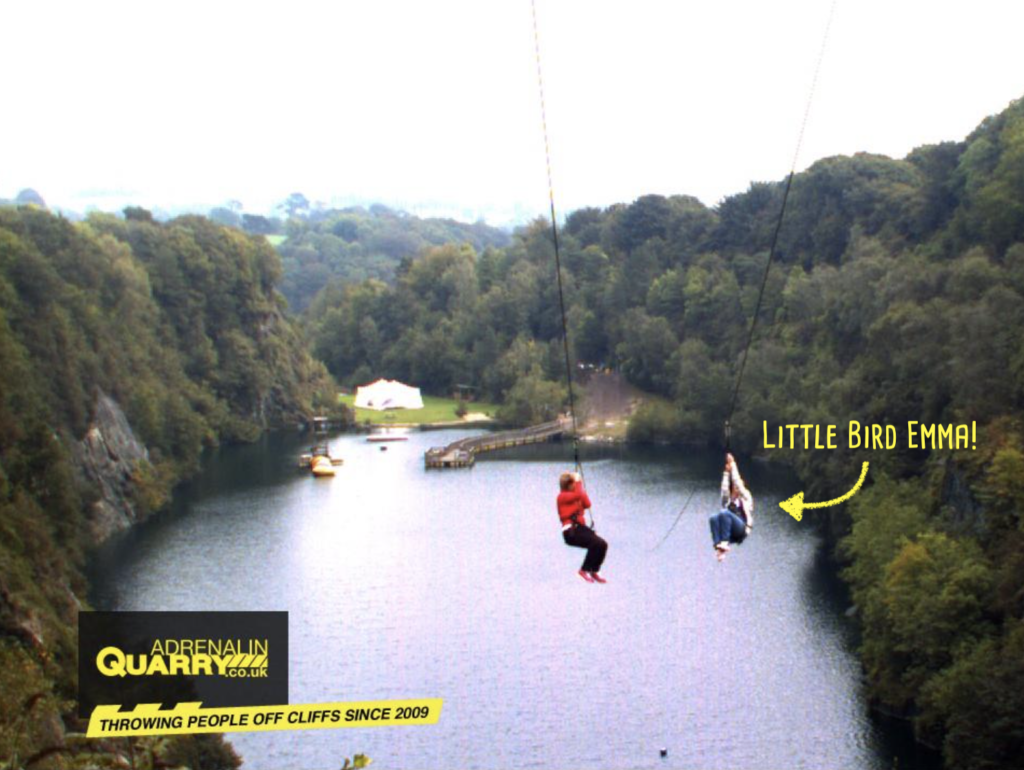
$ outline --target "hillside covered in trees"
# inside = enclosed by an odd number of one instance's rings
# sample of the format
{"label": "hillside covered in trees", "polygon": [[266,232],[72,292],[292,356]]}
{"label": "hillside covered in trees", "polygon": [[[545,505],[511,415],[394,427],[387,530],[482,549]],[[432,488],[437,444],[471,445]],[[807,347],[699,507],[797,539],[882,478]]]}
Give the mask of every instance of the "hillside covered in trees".
{"label": "hillside covered in trees", "polygon": [[[1024,103],[1023,99],[982,122],[965,141],[920,147],[901,160],[868,154],[823,159],[796,176],[733,424],[733,447],[760,454],[762,422],[835,424],[978,423],[977,451],[908,449],[905,441],[894,451],[766,452],[795,466],[807,483],[808,498],[848,488],[860,460],[871,460],[873,485],[824,521],[858,609],[871,701],[888,711],[910,717],[921,740],[943,748],[947,764],[956,768],[1013,767],[1024,761],[1024,313]],[[628,205],[575,211],[564,222],[562,259],[574,359],[616,367],[635,385],[659,396],[635,415],[631,438],[718,446],[783,196],[783,182],[759,183],[711,208],[690,197],[645,196]],[[523,423],[545,417],[540,406],[564,399],[555,262],[549,223],[539,221],[517,233],[506,248],[439,247],[400,267],[393,286],[378,280],[329,287],[312,302],[306,317],[317,354],[339,380],[353,384],[378,376],[401,378],[438,394],[469,383],[490,399],[504,400]]]}
{"label": "hillside covered in trees", "polygon": [[[311,358],[275,287],[281,275],[278,256],[262,237],[254,238],[199,217],[185,217],[159,225],[142,209],[127,209],[125,218],[98,214],[76,225],[36,207],[0,207],[0,601],[0,764],[20,767],[40,752],[67,750],[59,717],[72,711],[75,696],[77,610],[85,604],[84,554],[98,541],[162,505],[175,481],[197,470],[202,448],[222,441],[251,440],[268,426],[295,423],[334,395],[323,366]],[[174,766],[207,751],[216,766],[230,766],[231,754],[215,738],[174,739],[162,759]]]}
{"label": "hillside covered in trees", "polygon": [[507,233],[482,223],[467,224],[450,219],[421,218],[377,204],[368,208],[354,207],[343,209],[311,209],[292,197],[283,231],[287,238],[279,245],[283,270],[281,290],[293,311],[303,311],[317,292],[331,282],[352,283],[374,278],[390,283],[403,260],[410,261],[429,246],[469,243],[477,252],[491,246],[505,246],[512,240]]}

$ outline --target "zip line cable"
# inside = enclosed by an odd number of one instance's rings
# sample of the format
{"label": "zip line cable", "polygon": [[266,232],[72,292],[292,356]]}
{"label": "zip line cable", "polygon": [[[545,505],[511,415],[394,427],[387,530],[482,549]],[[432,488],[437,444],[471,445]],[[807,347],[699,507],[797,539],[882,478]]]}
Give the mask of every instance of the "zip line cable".
{"label": "zip line cable", "polygon": [[673,523],[659,542],[652,548],[649,550],[653,551],[657,550],[669,537],[672,533],[680,520],[683,514],[688,508],[693,497],[696,492],[696,487],[690,493],[684,504],[677,515]]}
{"label": "zip line cable", "polygon": [[729,409],[728,415],[725,421],[725,440],[726,450],[730,449],[731,426],[750,348],[752,344],[770,271],[775,255],[779,236],[806,128],[828,40],[836,5],[839,0],[832,0],[822,41],[815,67],[811,85],[808,95],[789,174],[785,186],[781,206],[774,230],[757,300]]}
{"label": "zip line cable", "polygon": [[[731,425],[735,410],[749,352],[756,328],[770,271],[775,255],[779,236],[804,136],[828,41],[835,10],[838,0],[832,0],[806,103],[789,174],[785,186],[780,210],[775,226],[755,308],[732,396],[728,414],[724,426],[726,452],[730,449]],[[655,548],[659,547],[669,536],[693,499],[693,493],[691,493],[666,534]]]}
{"label": "zip line cable", "polygon": [[[583,468],[579,455],[578,431],[569,347],[567,321],[560,258],[560,253],[550,152],[546,115],[536,4],[536,0],[531,0],[531,4],[538,86],[544,142],[547,178],[549,194],[550,212],[556,267],[556,273],[563,339],[563,349],[571,419],[574,462],[575,468],[583,479]],[[592,508],[591,521],[596,524]]]}

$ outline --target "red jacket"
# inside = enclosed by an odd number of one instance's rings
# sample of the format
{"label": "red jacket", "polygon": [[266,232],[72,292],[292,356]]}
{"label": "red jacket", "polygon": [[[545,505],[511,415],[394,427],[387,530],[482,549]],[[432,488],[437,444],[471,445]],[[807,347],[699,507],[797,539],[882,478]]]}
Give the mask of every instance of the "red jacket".
{"label": "red jacket", "polygon": [[557,508],[560,521],[563,526],[573,523],[572,516],[577,513],[576,523],[585,524],[584,510],[591,507],[591,502],[581,484],[577,484],[570,490],[560,492],[557,498]]}

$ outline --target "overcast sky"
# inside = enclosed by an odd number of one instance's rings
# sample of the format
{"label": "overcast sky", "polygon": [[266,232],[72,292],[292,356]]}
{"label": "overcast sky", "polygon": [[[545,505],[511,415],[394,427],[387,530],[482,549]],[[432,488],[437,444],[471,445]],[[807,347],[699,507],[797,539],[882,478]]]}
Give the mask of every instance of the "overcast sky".
{"label": "overcast sky", "polygon": [[[0,13],[3,118],[0,122],[0,198],[32,186],[51,204],[80,210],[103,195],[115,206],[122,196],[152,208],[240,199],[249,211],[265,210],[294,190],[324,201],[354,197],[395,203],[455,205],[466,211],[545,213],[547,194],[530,0],[375,0],[319,2],[47,2],[5,2]],[[781,180],[790,168],[832,0],[618,0],[537,0],[556,203],[563,212],[583,206],[628,202],[645,193],[692,194],[711,205],[759,180]],[[984,118],[1024,95],[1023,4],[1020,0],[838,0],[797,168],[823,157],[866,151],[901,157],[918,145],[962,138]]]}

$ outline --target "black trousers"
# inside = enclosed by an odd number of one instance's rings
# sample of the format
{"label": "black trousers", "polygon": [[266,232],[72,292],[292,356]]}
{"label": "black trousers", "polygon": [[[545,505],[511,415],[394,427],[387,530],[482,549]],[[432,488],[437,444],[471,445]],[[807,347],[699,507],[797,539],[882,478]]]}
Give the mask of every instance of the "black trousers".
{"label": "black trousers", "polygon": [[607,542],[599,536],[590,528],[584,525],[576,525],[571,528],[563,531],[563,538],[566,544],[570,546],[587,549],[587,554],[583,562],[581,569],[588,572],[598,572],[603,564],[608,546]]}

